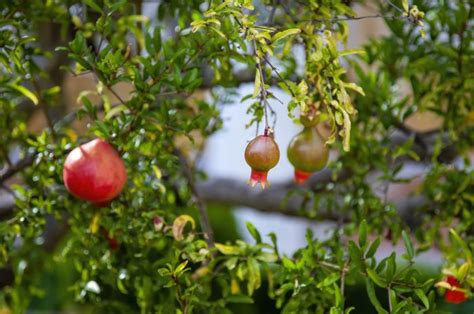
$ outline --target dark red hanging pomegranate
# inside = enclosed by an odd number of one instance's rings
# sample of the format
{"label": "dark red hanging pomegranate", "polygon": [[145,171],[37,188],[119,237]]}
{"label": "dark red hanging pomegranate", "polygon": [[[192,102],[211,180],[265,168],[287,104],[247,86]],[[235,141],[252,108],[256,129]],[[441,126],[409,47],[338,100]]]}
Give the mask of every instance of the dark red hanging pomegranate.
{"label": "dark red hanging pomegranate", "polygon": [[264,134],[256,137],[247,145],[245,152],[245,159],[247,163],[251,168],[251,174],[249,183],[254,186],[259,182],[264,189],[268,185],[267,176],[269,170],[276,166],[279,160],[280,156],[279,148],[273,137],[273,134],[267,130],[265,130]]}
{"label": "dark red hanging pomegranate", "polygon": [[287,150],[287,155],[289,160],[295,169],[295,174],[294,178],[297,183],[303,183],[315,172],[324,168],[327,163],[329,154],[329,150],[320,134],[316,128],[317,127],[305,127],[302,131],[293,138],[290,143]]}
{"label": "dark red hanging pomegranate", "polygon": [[123,161],[113,147],[103,139],[95,139],[72,150],[67,157],[64,165],[63,174],[64,183],[68,191],[75,196],[79,198],[93,203],[99,206],[105,206],[114,198],[120,194],[127,180],[127,176],[125,166]]}
{"label": "dark red hanging pomegranate", "polygon": [[[447,303],[459,304],[467,300],[466,294],[462,291],[454,290],[447,290],[445,293],[444,298]],[[446,282],[449,283],[452,287],[457,288],[461,288],[461,286],[456,277],[450,275],[450,276],[447,277]]]}

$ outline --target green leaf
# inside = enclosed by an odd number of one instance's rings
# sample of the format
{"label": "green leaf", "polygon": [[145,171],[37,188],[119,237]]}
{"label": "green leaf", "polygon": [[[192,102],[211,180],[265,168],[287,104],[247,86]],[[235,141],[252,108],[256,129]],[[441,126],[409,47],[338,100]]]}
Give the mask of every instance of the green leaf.
{"label": "green leaf", "polygon": [[256,257],[258,260],[269,263],[273,263],[277,261],[278,259],[278,255],[271,253],[267,252],[263,252],[256,256]]}
{"label": "green leaf", "polygon": [[39,102],[37,96],[32,92],[25,87],[20,85],[14,84],[8,84],[7,86],[12,89],[15,90],[31,100],[35,105],[38,105]]}
{"label": "green leaf", "polygon": [[381,242],[380,238],[378,237],[370,244],[369,248],[366,253],[366,258],[370,258],[374,256]]}
{"label": "green leaf", "polygon": [[379,275],[373,270],[369,268],[367,268],[367,273],[370,278],[376,284],[380,287],[382,288],[386,288],[387,284],[387,282]]}
{"label": "green leaf", "polygon": [[347,49],[349,50],[344,50],[340,52],[339,51],[339,56],[343,56],[357,54],[364,54],[367,52],[363,49]]}
{"label": "green leaf", "polygon": [[239,253],[240,252],[240,248],[236,246],[226,245],[218,243],[215,243],[215,246],[219,252],[225,255],[234,255]]}
{"label": "green leaf", "polygon": [[228,303],[232,303],[249,304],[253,304],[254,302],[252,298],[249,296],[240,294],[238,295],[231,295],[225,298],[227,299],[225,299]]}
{"label": "green leaf", "polygon": [[351,82],[352,83],[343,83],[344,87],[352,90],[358,93],[363,96],[365,96],[365,92],[364,91],[361,87],[356,84]]}
{"label": "green leaf", "polygon": [[128,109],[125,105],[121,104],[122,105],[118,105],[112,108],[108,111],[107,112],[104,118],[104,120],[108,120],[121,112],[128,110]]}
{"label": "green leaf", "polygon": [[403,9],[405,12],[409,12],[409,7],[408,0],[402,0],[402,5]]}
{"label": "green leaf", "polygon": [[367,242],[367,223],[365,219],[360,223],[359,230],[359,245],[362,249],[366,244]]}
{"label": "green leaf", "polygon": [[300,33],[301,31],[301,29],[295,28],[291,29],[289,29],[276,33],[272,38],[272,42],[276,42],[289,36],[295,35]]}
{"label": "green leaf", "polygon": [[414,250],[412,242],[410,238],[404,229],[402,232],[402,235],[404,243],[408,256],[410,260],[413,259],[414,255]]}
{"label": "green leaf", "polygon": [[[391,252],[393,253],[388,257],[387,262],[386,277],[388,281],[392,280],[397,268],[396,261],[396,256],[395,252]],[[397,275],[400,276],[400,274]]]}
{"label": "green leaf", "polygon": [[83,0],[85,4],[92,8],[94,10],[100,13],[102,13],[102,10],[98,4],[93,0]]}
{"label": "green leaf", "polygon": [[322,281],[317,284],[317,288],[321,288],[332,285],[334,283],[338,280],[339,280],[340,276],[339,273],[332,273],[328,276]]}
{"label": "green leaf", "polygon": [[259,265],[256,259],[250,257],[247,259],[248,275],[248,282],[247,286],[249,295],[252,295],[254,291],[260,287],[261,283],[261,276],[260,272]]}
{"label": "green leaf", "polygon": [[366,287],[367,293],[372,304],[375,308],[379,314],[388,314],[388,312],[383,308],[381,304],[377,298],[375,291],[375,289],[372,282],[368,277],[366,280]]}
{"label": "green leaf", "polygon": [[283,266],[288,269],[291,270],[296,269],[296,266],[292,260],[286,257],[283,257],[282,262]]}
{"label": "green leaf", "polygon": [[450,233],[452,237],[458,245],[462,248],[467,260],[470,261],[472,261],[472,255],[470,250],[465,242],[458,234],[454,229],[450,229]]}
{"label": "green leaf", "polygon": [[174,274],[179,276],[185,269],[188,263],[188,261],[186,260],[179,265],[176,268],[173,273],[174,273]]}
{"label": "green leaf", "polygon": [[257,245],[258,244],[262,243],[260,234],[253,224],[249,222],[246,222],[246,225],[248,230],[251,235],[256,241]]}
{"label": "green leaf", "polygon": [[229,258],[225,263],[225,265],[229,270],[233,270],[236,266],[238,262],[238,257],[233,257]]}
{"label": "green leaf", "polygon": [[427,297],[423,291],[424,290],[419,289],[415,289],[415,293],[417,296],[423,303],[426,309],[429,309],[430,305],[430,303]]}
{"label": "green leaf", "polygon": [[352,261],[355,263],[360,265],[361,263],[362,258],[362,254],[360,250],[357,246],[354,241],[350,240],[349,243],[349,253]]}

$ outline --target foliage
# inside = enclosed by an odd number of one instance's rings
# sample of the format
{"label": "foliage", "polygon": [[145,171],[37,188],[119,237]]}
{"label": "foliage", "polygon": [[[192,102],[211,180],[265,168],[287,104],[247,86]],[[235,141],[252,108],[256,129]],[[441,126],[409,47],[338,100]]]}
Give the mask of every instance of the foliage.
{"label": "foliage", "polygon": [[[275,1],[226,0],[160,1],[155,20],[140,14],[141,1],[72,0],[11,0],[0,3],[0,163],[5,167],[0,173],[0,182],[5,190],[13,189],[16,202],[14,213],[0,216],[0,266],[12,269],[15,279],[0,289],[0,305],[24,313],[33,298],[43,296],[39,275],[51,265],[70,263],[78,276],[71,287],[76,300],[104,312],[181,313],[227,313],[233,303],[254,303],[255,293],[265,285],[269,296],[283,313],[349,313],[354,309],[346,305],[346,287],[362,281],[377,313],[421,313],[433,310],[443,289],[452,289],[443,276],[456,276],[469,297],[474,286],[472,255],[474,248],[474,175],[467,155],[474,141],[473,6],[469,1],[381,1],[378,5],[391,34],[358,50],[345,49],[350,30],[346,21],[360,19],[351,6],[354,1],[335,0]],[[243,81],[254,82],[254,92],[243,99],[251,99],[249,125],[270,127],[274,112],[267,99],[276,99],[273,88],[277,86],[291,95],[287,114],[314,114],[332,130],[327,142],[339,155],[330,164],[332,180],[303,190],[307,198],[298,214],[319,221],[322,211],[338,213],[341,224],[325,242],[307,233],[307,245],[289,257],[279,253],[274,233],[269,235],[269,243],[250,222],[247,226],[256,243],[252,244],[239,240],[214,244],[205,221],[205,208],[195,186],[202,176],[176,144],[176,139],[196,132],[205,139],[222,127],[217,104]],[[106,208],[98,208],[69,196],[62,183],[62,166],[69,150],[95,137],[105,138],[117,148],[126,164],[129,178],[123,193]],[[399,175],[407,161],[428,165],[419,193],[424,202],[404,212],[386,198],[387,189],[378,194],[368,180],[376,173],[379,186],[408,181]],[[83,91],[79,97],[80,110],[55,118],[53,113],[61,110],[63,94],[57,75],[48,65],[74,76],[92,74],[96,79],[96,90]],[[420,279],[414,266],[415,255],[436,245],[446,258],[446,266],[437,278]],[[443,127],[425,134],[408,129],[403,122],[416,111],[430,111],[443,117]],[[386,233],[393,242],[403,241],[407,252],[399,258],[394,253],[381,260],[376,258],[377,250]],[[48,118],[48,128],[36,135],[26,127],[32,108],[41,110]],[[46,231],[55,222],[70,230],[62,245],[56,250]],[[122,81],[134,87],[130,97],[124,100],[114,88]],[[74,120],[91,121],[85,134],[77,133],[71,125]],[[57,40],[51,44],[40,32],[45,25],[55,29]],[[5,181],[17,173],[20,183],[8,188]],[[18,162],[11,161],[10,152],[15,149],[24,157]],[[295,56],[296,49],[304,50],[304,63]],[[393,134],[398,132],[404,141],[395,143]],[[192,97],[206,89],[209,97]],[[400,86],[409,86],[409,94],[402,94]],[[449,237],[442,236],[445,229],[452,229]],[[119,248],[114,249],[109,241],[116,240]],[[98,106],[93,104],[94,97],[101,100]],[[382,298],[376,289],[386,292]]]}

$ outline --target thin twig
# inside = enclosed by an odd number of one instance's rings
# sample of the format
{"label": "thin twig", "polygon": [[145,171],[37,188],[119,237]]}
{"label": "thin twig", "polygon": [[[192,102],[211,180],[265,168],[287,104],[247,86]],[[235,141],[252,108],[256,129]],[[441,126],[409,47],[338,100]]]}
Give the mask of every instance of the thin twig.
{"label": "thin twig", "polygon": [[403,13],[405,12],[391,1],[389,0],[385,0],[386,4],[387,3],[395,9],[401,13]]}
{"label": "thin twig", "polygon": [[404,18],[400,16],[388,15],[376,14],[374,15],[361,16],[353,17],[339,17],[328,19],[313,19],[299,20],[299,22],[327,22],[331,23],[343,21],[352,21],[359,20],[376,18],[393,19]]}
{"label": "thin twig", "polygon": [[267,21],[268,26],[269,25],[271,25],[273,21],[273,17],[274,18],[277,7],[277,5],[276,4],[272,2],[273,4],[273,6]]}
{"label": "thin twig", "polygon": [[49,114],[48,107],[46,103],[41,94],[41,89],[38,83],[35,79],[32,79],[31,81],[36,91],[38,97],[39,103],[39,105],[42,110],[51,133],[51,135],[54,141],[56,141],[57,137],[54,127],[54,123]]}
{"label": "thin twig", "polygon": [[345,302],[344,303],[345,283],[345,278],[347,271],[346,272],[348,264],[349,261],[346,261],[344,264],[343,269],[341,269],[341,276],[340,289],[341,295],[343,299],[343,307]]}
{"label": "thin twig", "polygon": [[[258,57],[257,64],[257,66],[260,78],[260,92],[261,102],[263,103],[265,124],[265,129],[266,131],[269,127],[268,118],[267,106],[268,108],[267,93],[267,92],[265,88],[265,80],[261,63],[261,61]],[[253,42],[254,46],[254,54],[257,59],[257,46],[255,41]]]}
{"label": "thin twig", "polygon": [[291,11],[283,2],[279,0],[278,2],[282,7],[287,15],[292,19],[293,23],[298,23],[298,19],[296,17]]}
{"label": "thin twig", "polygon": [[193,196],[199,211],[200,217],[201,226],[205,235],[205,238],[209,248],[213,248],[215,246],[214,239],[213,231],[210,222],[205,203],[197,190],[192,170],[185,157],[182,153],[175,149],[175,153],[178,157],[180,161],[182,168],[184,174],[188,182],[189,187]]}
{"label": "thin twig", "polygon": [[14,165],[8,168],[0,174],[0,183],[4,182],[13,176],[20,171],[21,171],[33,164],[36,154],[31,154],[33,155],[28,155],[19,161]]}
{"label": "thin twig", "polygon": [[390,284],[387,288],[388,300],[389,309],[389,313],[392,313],[393,309],[390,293],[391,289]]}
{"label": "thin twig", "polygon": [[268,56],[263,55],[263,58],[265,62],[269,65],[273,72],[275,72],[279,78],[282,82],[288,89],[293,97],[295,97],[296,96],[288,83],[281,75],[277,69],[270,61],[267,57]]}

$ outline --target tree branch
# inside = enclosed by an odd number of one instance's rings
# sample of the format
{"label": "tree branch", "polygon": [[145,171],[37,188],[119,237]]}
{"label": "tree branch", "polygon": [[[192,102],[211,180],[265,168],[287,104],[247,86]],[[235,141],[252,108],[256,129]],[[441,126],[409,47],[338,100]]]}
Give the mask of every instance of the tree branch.
{"label": "tree branch", "polygon": [[175,149],[175,152],[178,157],[179,158],[182,170],[188,182],[192,194],[199,211],[200,221],[203,232],[209,248],[213,248],[215,246],[214,241],[214,237],[213,232],[208,215],[207,210],[204,199],[201,195],[197,187],[194,179],[193,172],[188,162],[181,152]]}

